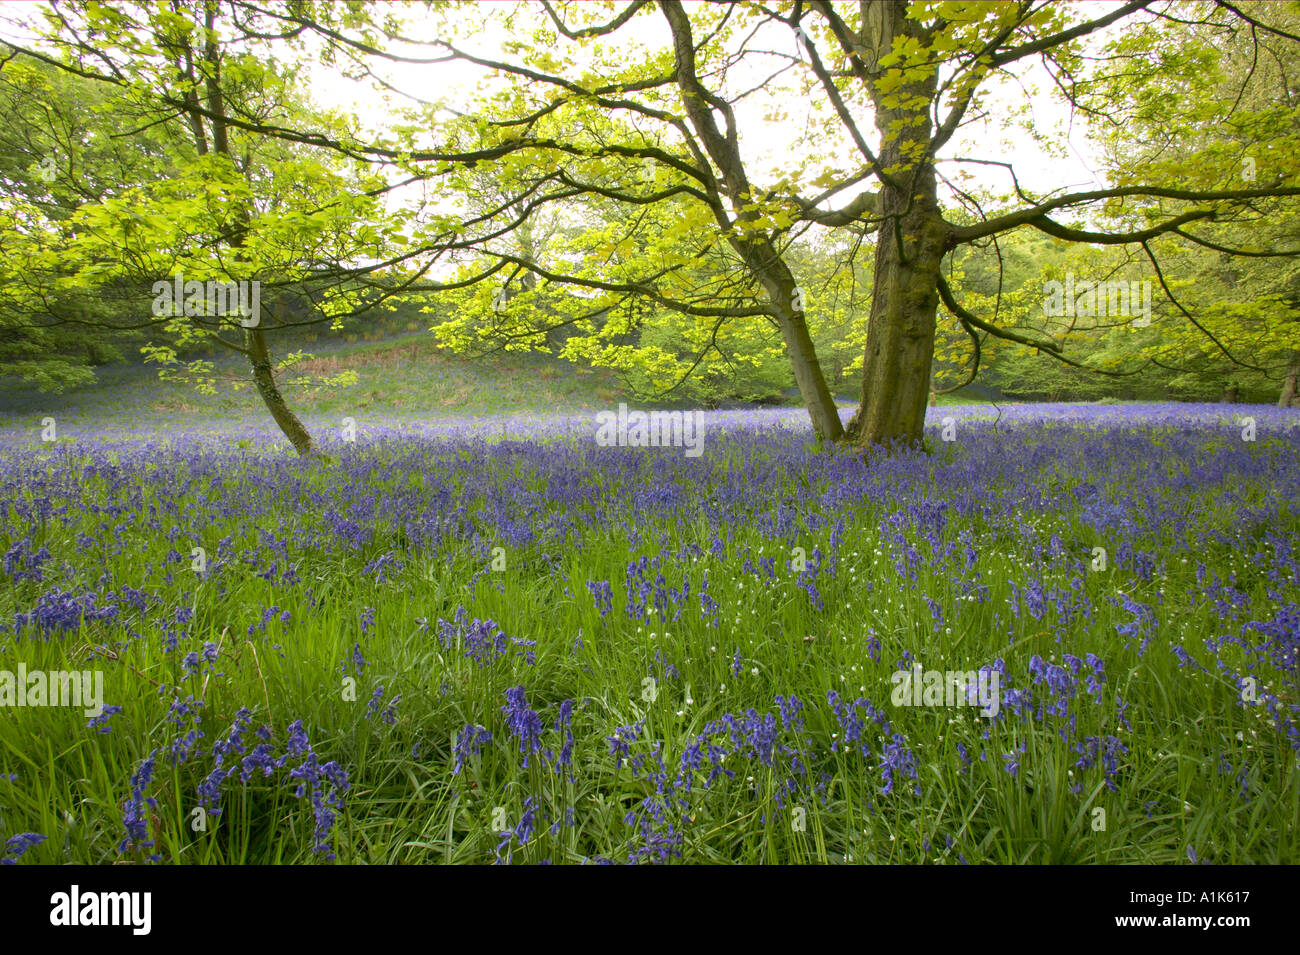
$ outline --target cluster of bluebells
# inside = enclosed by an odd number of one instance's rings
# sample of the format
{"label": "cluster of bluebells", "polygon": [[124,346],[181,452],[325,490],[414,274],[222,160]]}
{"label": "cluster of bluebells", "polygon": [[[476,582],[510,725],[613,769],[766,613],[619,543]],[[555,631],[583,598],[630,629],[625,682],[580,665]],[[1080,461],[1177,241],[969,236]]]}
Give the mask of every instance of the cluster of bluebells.
{"label": "cluster of bluebells", "polygon": [[[663,570],[666,564],[666,555],[658,554],[653,556],[645,555],[628,563],[625,569],[625,611],[629,618],[646,623],[655,614],[663,621],[677,621],[691,605],[691,584],[689,576],[683,571],[681,586],[671,586]],[[602,618],[607,616],[612,606],[612,589],[607,581],[589,582],[588,587]]]}
{"label": "cluster of bluebells", "polygon": [[[816,758],[804,734],[803,703],[795,696],[777,696],[777,712],[760,712],[751,707],[742,714],[725,713],[705,725],[700,733],[688,740],[678,757],[675,771],[668,770],[661,742],[642,739],[644,721],[619,727],[606,740],[617,770],[626,765],[633,778],[642,780],[648,789],[643,799],[626,814],[623,822],[634,829],[628,847],[628,862],[665,862],[680,855],[695,796],[713,789],[721,780],[735,780],[740,767],[763,768],[763,773],[754,772],[749,792],[760,802],[770,798],[778,813],[800,794],[810,797],[825,790],[826,773],[814,784],[809,768]],[[770,792],[764,793],[759,778],[772,780]],[[724,764],[731,756],[733,768]]]}
{"label": "cluster of bluebells", "polygon": [[259,622],[249,624],[247,634],[250,638],[258,633],[265,633],[268,625],[273,619],[278,619],[282,625],[287,625],[291,620],[291,613],[287,610],[281,611],[279,606],[270,606],[263,609]]}
{"label": "cluster of bluebells", "polygon": [[101,734],[108,734],[112,731],[111,721],[113,717],[123,711],[123,707],[115,705],[105,705],[99,715],[91,718],[86,724],[86,728],[95,730]]}
{"label": "cluster of bluebells", "polygon": [[219,645],[213,642],[205,642],[200,651],[192,651],[185,656],[182,663],[186,677],[192,677],[212,673],[218,659],[220,650]]}
{"label": "cluster of bluebells", "polygon": [[825,609],[823,598],[816,582],[822,571],[825,557],[822,550],[818,547],[813,550],[811,558],[802,571],[797,574],[796,584],[806,592],[809,602],[813,610],[819,612]]}
{"label": "cluster of bluebells", "polygon": [[93,591],[79,593],[53,588],[38,597],[34,606],[28,613],[16,613],[14,617],[13,632],[19,636],[31,630],[37,637],[46,638],[78,629],[85,623],[115,619],[120,615],[120,608],[111,594],[107,597]]}
{"label": "cluster of bluebells", "polygon": [[572,761],[575,739],[572,731],[573,701],[567,699],[561,702],[558,715],[553,727],[554,731],[558,734],[564,734],[558,754],[546,749],[547,760],[552,764],[556,772],[567,771],[571,782],[575,781],[572,772]]}
{"label": "cluster of bluebells", "polygon": [[348,675],[349,666],[358,677],[363,674],[367,665],[360,642],[355,642],[348,658],[344,660],[341,666],[341,671],[344,675]]}
{"label": "cluster of bluebells", "polygon": [[181,629],[189,624],[193,617],[193,610],[189,607],[182,606],[175,609],[172,619],[159,621],[162,635],[162,647],[165,654],[174,653],[178,648],[182,639],[187,637],[186,632]]}
{"label": "cluster of bluebells", "polygon": [[[525,800],[520,820],[513,828],[509,828],[499,833],[501,840],[496,848],[497,860],[500,861],[501,851],[514,843],[523,846],[528,844],[536,828],[535,821],[536,810],[534,797],[530,795]],[[510,862],[510,856],[508,852],[506,862]]]}
{"label": "cluster of bluebells", "polygon": [[386,552],[380,555],[362,568],[361,574],[365,577],[371,577],[378,583],[387,582],[391,574],[399,573],[405,568],[405,562],[396,557],[393,553]]}
{"label": "cluster of bluebells", "polygon": [[[147,794],[156,768],[157,752],[156,748],[137,766],[130,779],[131,796],[123,805],[123,824],[126,835],[117,848],[120,853],[126,853],[133,848],[143,850],[153,848],[154,842],[149,836],[147,811],[157,806],[157,799]],[[155,854],[150,858],[156,861],[161,857]]]}
{"label": "cluster of bluebells", "polygon": [[706,569],[700,587],[701,614],[709,626],[716,629],[719,624],[719,605],[709,592],[709,577]]}
{"label": "cluster of bluebells", "polygon": [[464,726],[458,734],[453,744],[454,765],[453,770],[453,775],[459,774],[470,759],[479,755],[484,745],[492,741],[492,733],[484,727],[469,723]]}
{"label": "cluster of bluebells", "polygon": [[1119,634],[1130,639],[1130,643],[1125,644],[1126,650],[1130,647],[1132,638],[1140,638],[1139,656],[1144,655],[1150,642],[1156,631],[1157,621],[1155,614],[1150,607],[1121,592],[1117,602],[1130,617],[1126,622],[1115,625]]}
{"label": "cluster of bluebells", "polygon": [[[499,842],[496,848],[496,863],[511,864],[515,848],[524,848],[530,843],[541,826],[545,826],[550,814],[544,807],[540,806],[537,796],[529,795],[525,797],[519,820],[513,827],[508,827],[498,832]],[[562,813],[557,813],[547,828],[551,836],[557,835],[562,827],[573,827],[576,823],[576,815],[572,807],[565,807]],[[540,859],[540,864],[551,864],[551,858]],[[506,858],[501,858],[504,849]]]}
{"label": "cluster of bluebells", "polygon": [[200,743],[205,735],[201,727],[203,702],[190,695],[183,699],[178,695],[173,701],[165,718],[166,722],[175,728],[169,751],[170,762],[174,765],[185,763],[198,754]]}
{"label": "cluster of bluebells", "polygon": [[602,619],[608,615],[612,608],[613,592],[608,580],[588,581],[587,586]]}
{"label": "cluster of bluebells", "polygon": [[[810,785],[808,767],[814,757],[800,736],[804,728],[803,703],[793,696],[777,696],[777,713],[761,713],[751,708],[741,715],[727,713],[706,725],[682,750],[675,773],[666,768],[662,744],[643,740],[644,721],[619,727],[605,740],[616,769],[626,766],[634,779],[644,780],[651,790],[625,816],[624,822],[635,830],[628,844],[628,862],[663,861],[680,856],[685,832],[684,814],[690,809],[692,792],[711,789],[720,779],[736,777],[736,771],[723,765],[729,754],[768,769],[783,769],[771,796],[779,811],[796,792],[823,791],[829,774],[823,773],[816,787]],[[507,690],[507,704],[502,707],[510,737],[517,741],[525,765],[540,751],[557,772],[571,765],[574,739],[572,731],[573,701],[563,701],[552,729],[563,736],[558,753],[542,744],[543,721],[528,703],[523,686]],[[468,723],[455,740],[456,773],[492,736],[485,728]],[[500,850],[510,845],[525,845],[537,827],[533,821],[534,803],[528,801],[519,825],[501,834]],[[896,739],[886,747],[884,772],[888,775],[900,770],[916,777],[910,751],[900,750]],[[761,796],[756,783],[753,795]]]}
{"label": "cluster of bluebells", "polygon": [[[1128,747],[1116,736],[1109,734],[1102,736],[1088,736],[1074,744],[1074,751],[1080,756],[1075,764],[1076,768],[1085,771],[1090,769],[1100,761],[1104,769],[1105,785],[1109,791],[1114,792],[1118,789],[1115,780],[1119,772],[1121,758],[1128,753]],[[1071,791],[1077,795],[1083,794],[1082,782],[1077,781],[1070,785]]]}
{"label": "cluster of bluebells", "polygon": [[472,619],[464,607],[459,607],[451,622],[440,618],[437,623],[439,641],[446,648],[462,648],[463,656],[473,660],[480,668],[484,668],[510,655],[510,651],[514,648],[514,655],[523,659],[526,664],[531,666],[536,664],[536,641],[507,636],[493,620]]}
{"label": "cluster of bluebells", "polygon": [[[1241,623],[1236,632],[1205,638],[1205,645],[1220,672],[1231,681],[1236,690],[1236,705],[1261,711],[1285,737],[1300,761],[1300,703],[1293,701],[1300,682],[1300,604],[1278,600],[1281,595],[1273,591],[1272,595],[1281,605],[1269,620],[1248,620]],[[1280,681],[1290,685],[1281,695],[1270,689],[1264,675],[1266,665],[1274,670]],[[1300,569],[1289,557],[1289,551],[1283,550],[1295,580],[1300,583]]]}
{"label": "cluster of bluebells", "polygon": [[506,725],[510,736],[516,740],[523,759],[522,764],[524,768],[528,768],[530,758],[541,750],[541,734],[544,725],[539,714],[529,706],[524,686],[520,685],[506,691],[506,705],[500,708],[506,717]]}
{"label": "cluster of bluebells", "polygon": [[18,834],[8,837],[0,847],[0,865],[15,865],[18,859],[24,855],[30,849],[46,841],[47,837],[38,833],[28,832]]}
{"label": "cluster of bluebells", "polygon": [[[301,719],[289,725],[282,748],[275,745],[276,736],[269,724],[252,729],[253,713],[241,706],[226,731],[210,748],[210,766],[195,787],[198,806],[211,816],[218,817],[223,813],[221,802],[226,789],[234,778],[245,786],[256,779],[277,778],[280,787],[291,791],[295,798],[308,800],[314,816],[313,850],[330,860],[336,858],[329,841],[350,784],[348,773],[335,761],[322,762],[311,744]],[[155,749],[135,770],[130,780],[131,796],[123,806],[123,824],[126,834],[119,846],[120,852],[153,847],[147,811],[157,805],[150,791],[156,772],[159,750]],[[174,700],[166,719],[176,733],[167,752],[173,767],[192,766],[198,770],[204,759],[202,720],[203,703],[190,698]],[[149,858],[156,861],[160,858],[156,853]]]}
{"label": "cluster of bluebells", "polygon": [[[1123,767],[1122,758],[1129,750],[1119,737],[1111,733],[1078,738],[1078,721],[1086,698],[1080,694],[1080,684],[1090,699],[1098,720],[1106,721],[1104,686],[1107,680],[1105,660],[1090,651],[1082,658],[1066,652],[1062,664],[1055,664],[1037,655],[1032,655],[1027,665],[1031,687],[1015,687],[1004,661],[999,658],[990,666],[980,668],[980,676],[991,670],[998,673],[1001,696],[999,710],[983,724],[982,737],[987,743],[998,725],[1016,719],[1030,722],[1051,731],[1079,757],[1072,766],[1081,773],[1068,786],[1072,794],[1081,795],[1085,792],[1082,775],[1098,766],[1102,767],[1104,784],[1111,791],[1118,791],[1117,780]],[[1002,754],[1003,770],[1014,777],[1019,777],[1027,747],[1022,736],[1018,745]],[[1128,705],[1116,697],[1113,718],[1116,724],[1130,731],[1125,713]],[[957,743],[962,775],[968,772],[973,759],[964,742]],[[987,762],[988,752],[982,749],[979,760]],[[968,686],[968,695],[975,691]]]}
{"label": "cluster of bluebells", "polygon": [[368,703],[364,718],[368,720],[378,714],[380,721],[388,725],[395,725],[397,718],[397,704],[401,699],[401,694],[397,695],[385,705],[385,689],[384,685],[379,685],[373,692],[371,699]]}
{"label": "cluster of bluebells", "polygon": [[42,566],[52,558],[50,552],[45,545],[33,551],[31,537],[14,541],[5,553],[3,559],[3,572],[14,583],[26,580],[38,582],[43,579]]}
{"label": "cluster of bluebells", "polygon": [[850,752],[855,750],[862,756],[870,757],[872,743],[865,734],[871,722],[875,724],[880,745],[878,768],[881,778],[881,796],[888,796],[893,793],[897,777],[913,780],[912,792],[918,797],[922,793],[915,756],[904,735],[896,730],[884,712],[866,697],[861,697],[851,703],[841,700],[836,690],[827,690],[827,702],[839,723],[841,734],[831,744],[831,752]]}

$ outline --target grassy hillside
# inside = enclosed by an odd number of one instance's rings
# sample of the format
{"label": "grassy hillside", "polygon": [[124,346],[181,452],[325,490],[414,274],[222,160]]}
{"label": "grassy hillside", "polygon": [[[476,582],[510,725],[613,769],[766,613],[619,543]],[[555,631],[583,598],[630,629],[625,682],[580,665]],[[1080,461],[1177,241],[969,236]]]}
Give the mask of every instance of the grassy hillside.
{"label": "grassy hillside", "polygon": [[[280,376],[281,386],[294,410],[302,416],[341,416],[362,414],[488,416],[507,413],[602,408],[627,398],[617,379],[607,371],[586,369],[545,355],[504,353],[473,360],[458,358],[436,347],[432,337],[422,332],[373,342],[324,344],[313,348],[310,359],[299,362]],[[238,418],[266,415],[240,356],[230,355],[217,362],[218,394],[207,397],[185,383],[159,381],[157,365],[105,366],[96,370],[97,384],[60,394],[42,394],[12,382],[0,382],[0,412],[23,417],[50,414],[61,418],[127,423],[141,417],[165,417],[170,421],[228,416]],[[319,377],[331,377],[354,371],[358,379],[352,387],[320,387]]]}

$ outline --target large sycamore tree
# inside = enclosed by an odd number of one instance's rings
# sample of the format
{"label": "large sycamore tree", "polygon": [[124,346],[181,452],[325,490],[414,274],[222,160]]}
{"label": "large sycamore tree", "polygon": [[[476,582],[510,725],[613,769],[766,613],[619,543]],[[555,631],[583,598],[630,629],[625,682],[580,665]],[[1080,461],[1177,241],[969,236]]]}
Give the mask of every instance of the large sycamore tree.
{"label": "large sycamore tree", "polygon": [[[677,310],[724,322],[763,316],[776,328],[817,434],[863,445],[921,438],[931,382],[938,308],[943,304],[969,336],[973,375],[983,340],[1000,338],[1070,363],[1065,338],[1023,333],[963,305],[944,275],[955,251],[1029,228],[1066,242],[1133,249],[1171,307],[1212,342],[1215,333],[1178,301],[1161,268],[1159,240],[1175,238],[1245,256],[1274,253],[1235,244],[1244,231],[1285,216],[1300,193],[1294,160],[1272,161],[1268,177],[1244,182],[1232,143],[1175,169],[1144,162],[1114,173],[1102,188],[1032,192],[999,153],[954,156],[950,147],[964,126],[999,108],[990,91],[1022,80],[1031,65],[1051,79],[1060,104],[1101,127],[1121,130],[1139,114],[1150,117],[1150,90],[1166,71],[1244,35],[1292,45],[1297,38],[1272,24],[1267,5],[1134,1],[1109,5],[951,0],[710,4],[687,7],[676,0],[614,4],[530,3],[478,15],[509,30],[512,39],[495,54],[476,53],[456,40],[451,18],[432,41],[388,27],[388,39],[431,49],[427,56],[395,55],[339,31],[321,31],[351,55],[428,62],[431,73],[448,60],[477,66],[502,82],[474,115],[445,122],[438,132],[467,150],[506,147],[513,161],[501,174],[535,197],[536,206],[586,193],[624,206],[629,232],[656,218],[643,212],[648,204],[676,203],[693,239],[704,229],[747,275],[756,296],[754,305],[683,300],[670,283],[682,265],[660,256],[642,263],[640,277],[602,278],[595,270],[548,267],[483,244],[479,251],[535,272],[548,283],[569,283],[618,295],[640,293]],[[804,291],[791,265],[791,238],[811,226],[874,236],[874,268],[859,409],[843,428],[807,327]],[[778,88],[765,122],[804,124],[779,175],[757,159],[765,129],[751,103]],[[1168,122],[1207,132],[1245,107],[1200,96],[1194,110],[1170,111]],[[998,168],[1009,184],[1001,194],[977,194],[943,171],[964,164]],[[791,91],[808,107],[808,116],[788,116]],[[1004,122],[1034,125],[1030,116],[1006,115]],[[310,26],[309,11],[290,16]],[[611,161],[628,170],[619,182]],[[1045,157],[1062,144],[1044,142]]]}

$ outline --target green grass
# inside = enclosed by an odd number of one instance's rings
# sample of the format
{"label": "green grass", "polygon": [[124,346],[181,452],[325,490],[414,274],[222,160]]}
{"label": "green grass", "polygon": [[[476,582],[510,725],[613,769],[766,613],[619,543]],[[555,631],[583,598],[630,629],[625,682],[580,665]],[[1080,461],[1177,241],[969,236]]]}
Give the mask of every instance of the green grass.
{"label": "green grass", "polygon": [[[583,368],[550,356],[532,353],[499,353],[471,361],[438,348],[428,332],[369,342],[332,341],[303,348],[313,359],[290,367],[277,378],[290,407],[301,416],[481,416],[608,407],[626,398],[618,380],[608,371]],[[59,393],[38,394],[13,386],[0,391],[0,405],[7,411],[24,411],[101,426],[128,425],[143,418],[175,421],[222,418],[259,421],[267,413],[250,381],[246,365],[239,356],[222,355],[217,358],[217,393],[207,396],[186,383],[159,380],[157,365],[114,365],[97,369],[98,384]],[[354,372],[356,383],[348,386],[321,385],[317,379]]]}

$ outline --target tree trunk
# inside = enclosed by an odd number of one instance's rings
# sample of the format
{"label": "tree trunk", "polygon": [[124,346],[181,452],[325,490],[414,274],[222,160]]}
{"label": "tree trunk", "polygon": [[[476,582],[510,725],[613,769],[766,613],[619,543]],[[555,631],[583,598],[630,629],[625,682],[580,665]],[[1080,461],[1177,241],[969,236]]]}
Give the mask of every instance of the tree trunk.
{"label": "tree trunk", "polygon": [[1292,355],[1292,363],[1284,380],[1278,403],[1278,408],[1284,408],[1296,406],[1300,406],[1300,350]]}
{"label": "tree trunk", "polygon": [[[777,248],[761,229],[732,229],[732,225],[753,226],[758,214],[752,206],[754,192],[749,183],[733,127],[734,117],[726,116],[728,134],[722,133],[711,107],[716,101],[701,84],[696,69],[696,52],[689,16],[678,0],[663,0],[660,7],[668,22],[673,38],[675,74],[686,113],[703,147],[721,173],[721,185],[736,210],[735,223],[719,221],[731,234],[729,242],[768,294],[792,365],[793,374],[819,439],[826,441],[838,440],[845,434],[834,400],[824,378],[805,319],[802,296],[796,294],[797,283]],[[720,204],[714,209],[717,216],[723,217]]]}
{"label": "tree trunk", "polygon": [[1239,390],[1237,384],[1230,384],[1225,389],[1221,399],[1223,403],[1237,403],[1239,395]]}
{"label": "tree trunk", "polygon": [[[801,302],[796,300],[796,284],[787,266],[764,241],[750,266],[764,286],[778,314],[778,322],[797,385],[810,417],[815,432],[822,441],[835,441],[844,437],[844,429],[833,397],[824,377],[806,321]],[[764,256],[770,250],[772,258]]]}
{"label": "tree trunk", "polygon": [[[905,93],[890,92],[888,103],[902,100],[907,106],[886,105],[883,95],[875,91],[877,127],[884,143],[879,159],[893,181],[881,183],[879,214],[882,219],[877,235],[873,297],[866,342],[861,404],[847,431],[858,446],[897,441],[918,445],[923,437],[935,337],[939,271],[951,237],[938,209],[935,172],[928,152],[933,126],[928,111],[935,94],[935,73],[905,87]],[[872,6],[874,35],[868,39],[881,56],[893,50],[895,38],[918,30],[920,25],[906,19],[906,2],[891,0]]]}
{"label": "tree trunk", "polygon": [[246,345],[254,380],[262,399],[277,424],[300,456],[315,456],[319,455],[307,430],[285,401],[274,380],[270,358],[263,332],[259,327],[245,329]]}
{"label": "tree trunk", "polygon": [[[882,225],[876,253],[874,294],[868,326],[863,375],[862,401],[848,432],[856,444],[865,445],[897,440],[918,444],[922,440],[934,345],[938,299],[937,280],[947,231],[934,210],[919,201],[907,212],[905,202],[891,201],[900,219]],[[896,231],[902,227],[904,248],[900,253]],[[892,205],[888,190],[883,198],[887,215]],[[930,196],[933,200],[933,175],[930,171]]]}
{"label": "tree trunk", "polygon": [[[255,385],[273,418],[300,456],[318,456],[309,433],[285,401],[275,382],[269,354],[260,320],[259,310],[252,327],[244,326],[246,354],[249,360]],[[216,5],[208,4],[205,9],[206,37],[203,54],[209,68],[205,81],[208,117],[212,133],[211,152],[227,157],[238,167],[235,157],[231,154],[221,76],[221,59],[220,42],[215,27]],[[192,107],[188,111],[199,155],[207,155],[208,147],[202,115]],[[250,226],[251,206],[245,205],[238,211],[237,220],[241,227],[231,238],[231,246],[239,249],[244,245],[246,229]],[[277,320],[283,324],[283,299],[276,301]],[[197,106],[197,97],[188,93],[186,101],[192,106]],[[248,178],[248,168],[242,173]]]}

